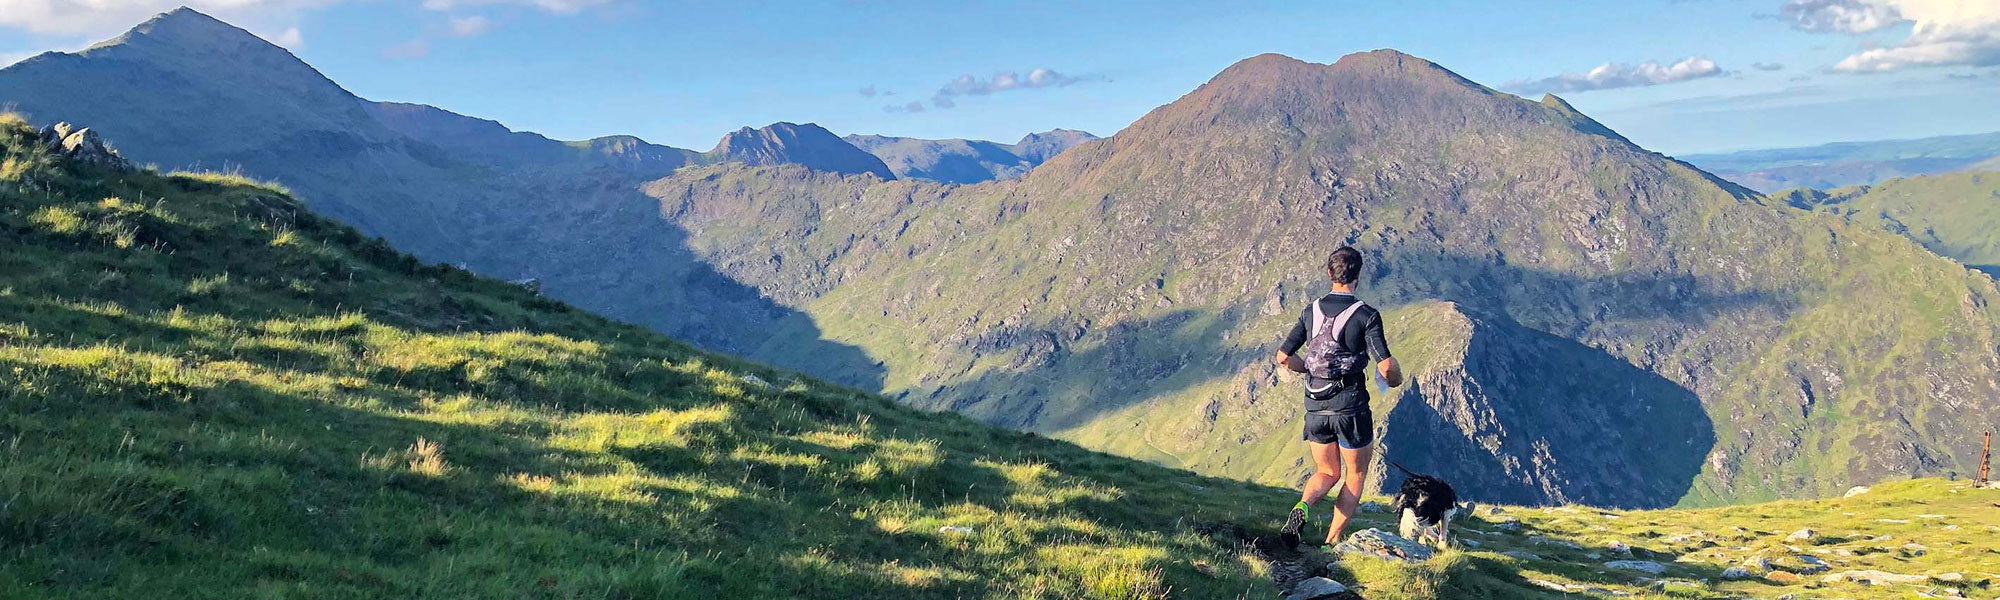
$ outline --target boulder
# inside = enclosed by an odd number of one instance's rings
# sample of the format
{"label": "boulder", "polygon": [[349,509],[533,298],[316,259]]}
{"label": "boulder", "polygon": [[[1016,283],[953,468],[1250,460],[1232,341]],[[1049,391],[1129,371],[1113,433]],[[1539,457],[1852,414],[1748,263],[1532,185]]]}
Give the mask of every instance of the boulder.
{"label": "boulder", "polygon": [[1665,566],[1653,561],[1637,560],[1620,560],[1603,563],[1605,567],[1616,570],[1643,572],[1652,575],[1659,575],[1665,572]]}
{"label": "boulder", "polygon": [[1720,576],[1725,579],[1736,580],[1750,579],[1754,576],[1748,569],[1738,566],[1733,566],[1725,569]]}
{"label": "boulder", "polygon": [[1338,582],[1322,577],[1312,577],[1299,582],[1285,598],[1287,600],[1328,600],[1347,597],[1350,593],[1346,586]]}
{"label": "boulder", "polygon": [[1790,542],[1808,542],[1816,538],[1818,534],[1815,530],[1808,528],[1803,528],[1789,535],[1786,540]]}
{"label": "boulder", "polygon": [[88,128],[77,128],[66,122],[61,122],[38,131],[38,137],[59,154],[85,164],[115,170],[128,170],[133,167],[94,131]]}
{"label": "boulder", "polygon": [[1434,553],[1432,549],[1413,540],[1384,532],[1378,529],[1370,528],[1353,534],[1335,546],[1333,551],[1342,555],[1365,555],[1390,560],[1408,562],[1418,562],[1430,559]]}

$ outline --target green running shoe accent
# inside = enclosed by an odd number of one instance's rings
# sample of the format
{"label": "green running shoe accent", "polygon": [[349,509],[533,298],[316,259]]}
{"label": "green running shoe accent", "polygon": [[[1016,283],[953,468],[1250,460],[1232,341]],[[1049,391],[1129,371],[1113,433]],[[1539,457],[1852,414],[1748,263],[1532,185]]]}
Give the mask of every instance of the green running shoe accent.
{"label": "green running shoe accent", "polygon": [[1293,507],[1284,526],[1281,530],[1282,534],[1295,538],[1309,519],[1308,510],[1310,506],[1302,501]]}

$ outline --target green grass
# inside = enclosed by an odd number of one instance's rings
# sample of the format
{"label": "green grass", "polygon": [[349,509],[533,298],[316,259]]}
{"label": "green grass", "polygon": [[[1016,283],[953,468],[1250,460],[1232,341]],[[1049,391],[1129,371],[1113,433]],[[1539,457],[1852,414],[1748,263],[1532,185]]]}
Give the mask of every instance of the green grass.
{"label": "green grass", "polygon": [[[449,268],[430,266],[305,212],[281,190],[232,176],[97,172],[59,161],[34,145],[24,124],[0,123],[7,177],[0,188],[0,590],[29,597],[830,598],[1120,598],[1233,597],[1260,584],[1234,550],[1190,532],[1192,522],[1257,520],[1287,494],[1109,457],[1031,435],[981,427],[956,415],[912,412],[882,398],[715,355]],[[1215,565],[1219,579],[1195,573],[1194,560]]]}

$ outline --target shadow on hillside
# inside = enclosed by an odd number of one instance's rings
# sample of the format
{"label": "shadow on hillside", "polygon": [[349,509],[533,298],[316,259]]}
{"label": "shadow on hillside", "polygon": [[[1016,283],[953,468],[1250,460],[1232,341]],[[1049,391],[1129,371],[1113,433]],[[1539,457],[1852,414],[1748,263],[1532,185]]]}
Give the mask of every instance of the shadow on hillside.
{"label": "shadow on hillside", "polygon": [[1361,293],[1365,298],[1388,306],[1436,299],[1454,302],[1480,312],[1504,314],[1516,321],[1568,338],[1587,333],[1593,325],[1630,325],[1674,328],[1707,323],[1722,315],[1742,311],[1765,311],[1781,315],[1794,308],[1792,299],[1757,290],[1720,289],[1716,284],[1686,275],[1657,276],[1650,273],[1620,273],[1600,276],[1563,273],[1512,263],[1503,254],[1486,257],[1456,253],[1397,250],[1379,258],[1370,255],[1370,273],[1364,279]]}
{"label": "shadow on hillside", "polygon": [[[1587,345],[1520,326],[1501,315],[1470,314],[1476,319],[1462,380],[1448,372],[1412,383],[1409,392],[1385,417],[1384,456],[1417,472],[1437,475],[1453,483],[1462,496],[1487,502],[1527,505],[1576,503],[1624,508],[1655,508],[1673,505],[1687,492],[1715,441],[1712,421],[1698,397],[1681,386]],[[1384,485],[1401,480],[1393,470]]]}
{"label": "shadow on hillside", "polygon": [[640,193],[641,176],[596,172],[605,179],[522,181],[493,192],[532,211],[497,224],[495,231],[463,232],[462,252],[441,253],[429,259],[465,263],[477,272],[504,279],[536,278],[547,295],[612,318],[638,324],[705,349],[753,359],[864,390],[881,391],[886,369],[859,347],[826,339],[811,316],[776,302],[754,287],[743,284],[707,264],[687,245],[687,233],[661,216],[659,201]]}
{"label": "shadow on hillside", "polygon": [[1065,343],[1076,334],[1062,327],[1010,329],[991,333],[965,343],[968,348],[961,351],[968,364],[984,357],[1009,363],[973,377],[938,386],[926,395],[907,394],[902,400],[928,407],[959,411],[987,424],[1037,431],[1059,431],[1087,424],[1102,416],[1137,403],[1178,392],[1241,369],[1251,352],[1222,345],[1222,337],[1244,320],[1250,309],[1240,307],[1218,312],[1181,309],[1140,320],[1114,324]]}

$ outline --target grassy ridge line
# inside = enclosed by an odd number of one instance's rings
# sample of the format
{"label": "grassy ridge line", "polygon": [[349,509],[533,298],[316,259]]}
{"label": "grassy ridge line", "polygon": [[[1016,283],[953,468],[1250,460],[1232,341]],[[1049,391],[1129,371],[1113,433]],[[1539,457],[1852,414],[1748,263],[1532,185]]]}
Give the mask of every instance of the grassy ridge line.
{"label": "grassy ridge line", "polygon": [[[1278,492],[1101,455],[1033,436],[982,427],[954,415],[913,412],[876,397],[715,355],[549,302],[516,287],[419,262],[307,213],[277,190],[224,176],[98,172],[49,156],[20,120],[0,122],[0,235],[0,540],[0,590],[48,598],[148,597],[929,598],[986,597],[1154,598],[1235,596],[1260,583],[1248,562],[1181,525],[1202,520],[1255,521]],[[1211,563],[1219,579],[1194,572],[1193,561]],[[944,524],[970,527],[969,536],[938,531]]]}

